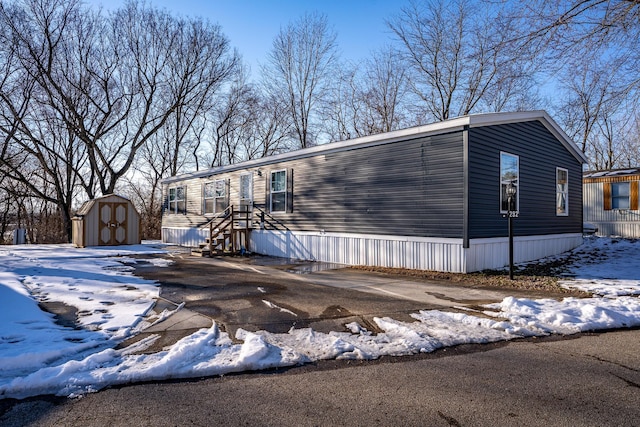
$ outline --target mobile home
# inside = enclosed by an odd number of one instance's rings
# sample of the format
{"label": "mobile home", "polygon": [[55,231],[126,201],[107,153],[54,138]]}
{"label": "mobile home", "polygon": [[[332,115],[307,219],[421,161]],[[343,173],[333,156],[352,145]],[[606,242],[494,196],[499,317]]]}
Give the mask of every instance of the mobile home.
{"label": "mobile home", "polygon": [[583,153],[544,111],[470,115],[428,125],[327,144],[273,156],[172,177],[163,181],[164,209],[162,228],[162,241],[196,247],[210,237],[212,224],[229,214],[229,209],[251,210],[251,218],[243,221],[245,230],[243,249],[267,255],[359,265],[381,266],[456,272],[469,272],[505,266],[508,262],[507,213],[507,187],[516,187],[514,208],[519,216],[514,220],[515,262],[523,262],[570,250],[582,243],[582,166],[586,160]]}

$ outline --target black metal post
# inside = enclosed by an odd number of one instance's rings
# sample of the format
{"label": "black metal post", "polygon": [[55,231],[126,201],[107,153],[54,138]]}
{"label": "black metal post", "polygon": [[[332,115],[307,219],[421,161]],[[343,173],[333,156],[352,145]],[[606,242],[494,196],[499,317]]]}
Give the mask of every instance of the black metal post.
{"label": "black metal post", "polygon": [[515,198],[514,197],[517,193],[517,189],[512,180],[508,185],[506,191],[508,197],[507,199],[508,207],[507,211],[508,223],[508,240],[509,249],[508,247],[509,255],[509,279],[512,280],[514,279],[514,275],[513,238],[513,218],[519,215],[515,202]]}
{"label": "black metal post", "polygon": [[514,276],[513,249],[513,218],[510,210],[508,213],[508,227],[509,249],[509,276],[510,280],[514,280]]}

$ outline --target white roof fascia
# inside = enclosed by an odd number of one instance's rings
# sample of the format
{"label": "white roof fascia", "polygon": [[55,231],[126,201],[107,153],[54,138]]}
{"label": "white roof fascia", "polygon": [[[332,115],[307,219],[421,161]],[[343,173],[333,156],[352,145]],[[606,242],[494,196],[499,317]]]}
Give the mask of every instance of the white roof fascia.
{"label": "white roof fascia", "polygon": [[461,130],[466,126],[475,127],[539,120],[581,163],[588,163],[587,158],[577,146],[544,110],[503,113],[489,113],[469,115],[440,122],[415,127],[325,144],[239,163],[175,176],[163,179],[160,183],[170,183],[189,179],[205,177],[238,170],[258,167],[271,164],[313,156],[319,154],[329,154],[351,149],[379,145],[436,134]]}

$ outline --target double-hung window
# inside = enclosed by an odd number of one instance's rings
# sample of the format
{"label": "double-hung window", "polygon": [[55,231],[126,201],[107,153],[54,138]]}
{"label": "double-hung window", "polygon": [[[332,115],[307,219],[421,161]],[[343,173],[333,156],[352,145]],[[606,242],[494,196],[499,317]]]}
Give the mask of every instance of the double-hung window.
{"label": "double-hung window", "polygon": [[178,214],[179,213],[186,213],[186,212],[185,186],[179,186],[177,187],[169,188],[168,207],[170,213]]}
{"label": "double-hung window", "polygon": [[210,214],[214,213],[215,199],[214,197],[215,193],[215,187],[213,182],[208,182],[204,184],[203,190],[204,210],[204,214]]}
{"label": "double-hung window", "polygon": [[270,212],[286,212],[287,200],[287,174],[285,169],[271,172],[270,189]]}
{"label": "double-hung window", "polygon": [[556,168],[556,214],[560,216],[564,216],[568,215],[568,170],[561,168]]}
{"label": "double-hung window", "polygon": [[228,205],[227,190],[227,185],[226,180],[222,179],[221,179],[205,183],[203,191],[204,207],[204,213],[209,214],[220,213],[227,209]]}
{"label": "double-hung window", "polygon": [[[519,211],[519,157],[505,152],[500,152],[500,211],[504,213],[510,210],[515,211]],[[509,199],[507,189],[511,184],[515,187],[516,191],[512,204],[511,209],[509,209]]]}
{"label": "double-hung window", "polygon": [[217,179],[214,181],[205,183],[202,196],[204,200],[204,214],[214,214],[222,212],[229,206],[229,200],[227,197],[227,181],[223,179]]}

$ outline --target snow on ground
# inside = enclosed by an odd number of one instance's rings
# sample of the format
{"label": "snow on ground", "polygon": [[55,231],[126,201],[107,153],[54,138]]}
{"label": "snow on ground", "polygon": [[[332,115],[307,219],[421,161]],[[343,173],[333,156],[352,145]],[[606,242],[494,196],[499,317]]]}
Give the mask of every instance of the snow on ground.
{"label": "snow on ground", "polygon": [[[486,343],[523,337],[553,334],[572,334],[580,331],[640,326],[640,274],[637,267],[640,261],[640,242],[599,238],[591,238],[573,252],[572,280],[566,280],[562,285],[592,291],[593,298],[540,299],[536,300],[509,297],[500,302],[485,306],[481,313],[467,308],[465,313],[425,310],[413,314],[414,322],[401,322],[387,317],[374,319],[383,333],[373,334],[355,322],[346,325],[350,332],[321,333],[310,329],[293,329],[284,334],[238,330],[236,336],[243,344],[236,344],[215,325],[186,337],[166,350],[152,354],[133,354],[152,344],[157,337],[152,336],[123,349],[116,349],[116,344],[147,325],[142,319],[158,295],[156,284],[132,276],[128,265],[137,261],[129,255],[141,255],[157,252],[157,245],[142,245],[112,248],[75,249],[68,245],[36,246],[13,246],[0,249],[0,398],[21,398],[40,394],[79,395],[113,385],[137,381],[195,377],[300,364],[322,359],[373,359],[383,356],[407,355],[465,343]],[[61,302],[79,309],[81,327],[74,329],[57,325],[52,316],[39,309],[38,301]],[[146,261],[162,266],[169,265],[152,257]]]}
{"label": "snow on ground", "polygon": [[572,271],[575,275],[575,279],[564,283],[565,287],[578,289],[604,296],[640,295],[640,287],[638,283],[640,279],[640,257],[638,253],[640,249],[640,242],[636,240],[589,237],[587,243],[574,251],[577,260]]}

